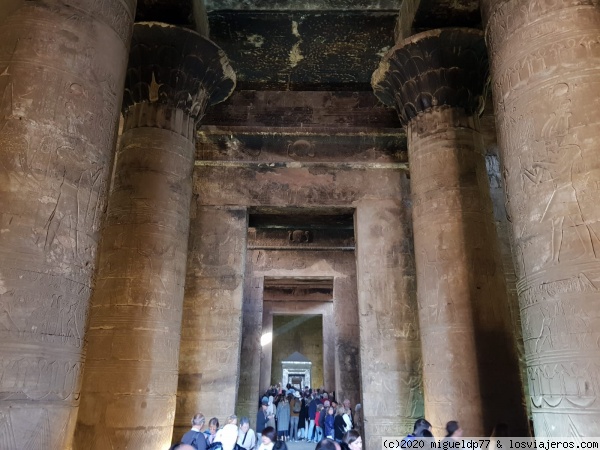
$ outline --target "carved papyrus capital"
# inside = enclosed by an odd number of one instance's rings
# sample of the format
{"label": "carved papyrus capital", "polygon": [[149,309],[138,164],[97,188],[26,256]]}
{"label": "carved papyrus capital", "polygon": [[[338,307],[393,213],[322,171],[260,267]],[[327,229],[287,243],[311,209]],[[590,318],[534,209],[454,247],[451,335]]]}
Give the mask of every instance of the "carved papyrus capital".
{"label": "carved papyrus capital", "polygon": [[373,74],[371,83],[375,94],[381,102],[397,109],[401,122],[405,125],[419,114],[432,108],[444,106],[462,108],[469,114],[474,113],[480,104],[482,95],[488,72],[488,58],[483,33],[478,30],[463,28],[448,28],[431,30],[411,36],[391,49],[382,60],[379,67]]}
{"label": "carved papyrus capital", "polygon": [[197,122],[202,116],[207,105],[218,103],[228,98],[235,87],[236,77],[224,52],[213,42],[191,30],[172,25],[155,22],[135,23],[129,59],[122,111],[125,115],[132,106],[142,103],[149,103],[159,106],[181,110]]}

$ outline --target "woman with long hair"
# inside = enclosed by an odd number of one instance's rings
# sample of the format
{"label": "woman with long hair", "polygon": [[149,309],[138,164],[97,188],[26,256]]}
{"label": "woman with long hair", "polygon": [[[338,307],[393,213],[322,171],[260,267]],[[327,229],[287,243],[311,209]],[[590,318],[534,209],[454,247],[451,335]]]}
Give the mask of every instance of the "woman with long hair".
{"label": "woman with long hair", "polygon": [[350,430],[343,435],[342,442],[347,443],[349,450],[362,450],[362,439],[358,431],[354,430]]}
{"label": "woman with long hair", "polygon": [[344,435],[346,431],[346,423],[343,417],[346,413],[346,409],[343,405],[339,405],[337,408],[336,414],[334,418],[334,439],[339,442],[341,442]]}

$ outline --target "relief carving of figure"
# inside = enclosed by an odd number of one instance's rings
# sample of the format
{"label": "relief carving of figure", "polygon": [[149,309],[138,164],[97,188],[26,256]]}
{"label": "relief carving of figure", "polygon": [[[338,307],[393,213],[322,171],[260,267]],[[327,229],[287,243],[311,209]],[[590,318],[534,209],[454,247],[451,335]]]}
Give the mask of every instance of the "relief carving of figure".
{"label": "relief carving of figure", "polygon": [[551,264],[558,264],[561,257],[571,260],[596,258],[592,237],[593,233],[586,223],[578,196],[577,186],[574,182],[579,168],[583,163],[582,151],[580,146],[574,143],[569,143],[569,122],[571,102],[569,96],[569,87],[563,83],[549,90],[549,96],[558,103],[557,109],[542,127],[541,138],[536,149],[541,158],[522,165],[523,180],[531,182],[534,186],[545,187],[551,186],[551,194],[544,208],[540,222],[550,222],[552,229],[552,247]]}

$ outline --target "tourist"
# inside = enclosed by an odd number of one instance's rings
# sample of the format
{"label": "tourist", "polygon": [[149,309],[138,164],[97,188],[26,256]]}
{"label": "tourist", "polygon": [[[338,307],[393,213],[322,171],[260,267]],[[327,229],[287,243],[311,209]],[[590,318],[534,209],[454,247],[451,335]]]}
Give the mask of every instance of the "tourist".
{"label": "tourist", "polygon": [[251,450],[255,448],[257,441],[255,432],[251,429],[248,417],[241,417],[240,421],[237,444],[246,450]]}
{"label": "tourist", "polygon": [[207,444],[209,445],[215,442],[216,433],[219,427],[219,423],[218,418],[214,417],[210,419],[209,424],[209,429],[204,432],[206,439]]}
{"label": "tourist", "polygon": [[327,415],[327,411],[329,408],[329,401],[325,400],[320,414],[319,414],[317,426],[321,429],[321,435],[319,440],[318,438],[318,441],[322,440],[326,435],[325,434],[325,419]]}
{"label": "tourist", "polygon": [[291,397],[284,396],[279,403],[277,407],[276,415],[277,423],[277,431],[279,439],[284,442],[288,440],[288,436],[290,424],[290,406],[288,401]]}
{"label": "tourist", "polygon": [[267,411],[268,403],[268,397],[264,396],[261,401],[261,405],[258,410],[257,415],[256,424],[256,428],[257,438],[259,439],[262,432],[265,427],[267,427],[268,417]]}
{"label": "tourist", "polygon": [[307,435],[307,441],[312,442],[318,442],[315,438],[313,441],[313,437],[315,425],[315,421],[317,406],[319,402],[316,395],[312,394],[310,398],[310,401],[308,409],[308,415],[309,423]]}
{"label": "tourist", "polygon": [[[226,420],[226,424],[232,424],[237,426],[237,417],[235,414],[231,414],[233,415],[228,416]],[[216,433],[216,435],[214,439],[215,442],[220,441],[220,435],[222,428],[219,428]]]}
{"label": "tourist", "polygon": [[[441,442],[446,442],[450,441],[453,442],[461,440],[461,442],[464,433],[462,429],[457,421],[449,421],[446,425],[446,429],[447,433],[445,438]],[[479,447],[478,443],[474,441],[466,441],[461,444],[461,448],[478,449]]]}
{"label": "tourist", "polygon": [[233,424],[226,424],[222,429],[219,435],[220,440],[215,442],[208,447],[208,450],[243,450],[243,448],[237,444],[238,434],[238,429],[237,425]]}
{"label": "tourist", "polygon": [[362,450],[362,439],[359,433],[355,430],[350,430],[343,435],[342,441],[347,444],[350,450]]}
{"label": "tourist", "polygon": [[207,446],[206,438],[202,430],[205,423],[205,418],[202,413],[198,413],[192,418],[191,422],[192,426],[191,430],[185,433],[181,439],[180,443],[191,445],[194,449],[199,450],[206,450]]}
{"label": "tourist", "polygon": [[308,409],[306,399],[306,394],[302,394],[301,399],[301,409],[299,415],[298,428],[298,432],[300,440],[306,440],[306,433],[308,425]]}
{"label": "tourist", "polygon": [[431,424],[427,420],[423,418],[418,418],[415,422],[413,429],[413,433],[408,434],[402,441],[403,442],[410,441],[414,440],[417,435],[421,435],[423,430],[431,431]]}
{"label": "tourist", "polygon": [[[353,424],[354,422],[353,412],[351,408],[351,404],[349,399],[345,399],[343,402],[344,407],[347,409],[347,413],[349,417],[351,423]],[[354,426],[350,427],[353,428],[353,427]]]}
{"label": "tourist", "polygon": [[322,440],[316,445],[315,450],[341,450],[341,448],[340,444],[333,440],[329,438],[327,438]]}
{"label": "tourist", "polygon": [[277,441],[277,435],[275,429],[272,427],[268,426],[264,428],[261,437],[261,443],[257,450],[273,450],[275,442]]}
{"label": "tourist", "polygon": [[344,406],[344,410],[345,412],[342,416],[346,426],[345,427],[345,432],[349,431],[349,430],[353,429],[353,425],[350,417],[351,413],[350,408]]}
{"label": "tourist", "polygon": [[446,425],[446,429],[447,433],[445,439],[443,440],[456,440],[460,439],[463,435],[463,431],[458,422],[456,421],[449,421]]}
{"label": "tourist", "polygon": [[290,402],[290,439],[293,443],[298,441],[298,425],[299,415],[301,408],[301,403],[300,396],[299,392],[294,392],[292,400]]}
{"label": "tourist", "polygon": [[436,442],[435,441],[435,439],[432,433],[432,432],[427,429],[423,429],[415,436],[415,440],[421,440],[425,442],[423,448],[427,449],[434,448],[436,447],[432,447],[432,443]]}
{"label": "tourist", "polygon": [[275,428],[276,425],[275,421],[276,413],[276,407],[274,403],[274,396],[270,395],[268,399],[267,414],[267,426],[271,426],[271,427]]}
{"label": "tourist", "polygon": [[315,442],[319,442],[322,440],[323,436],[323,427],[321,424],[321,415],[323,415],[323,419],[324,419],[325,411],[323,411],[323,406],[324,405],[321,404],[317,405],[317,411],[315,417],[316,432],[315,433]]}
{"label": "tourist", "polygon": [[334,433],[335,435],[334,428],[335,426],[334,409],[331,405],[327,410],[327,414],[325,418],[325,432],[326,438],[330,439],[334,439]]}
{"label": "tourist", "polygon": [[336,414],[334,418],[334,439],[339,442],[341,442],[344,434],[346,433],[346,423],[343,417],[346,411],[343,405],[339,405],[337,409]]}

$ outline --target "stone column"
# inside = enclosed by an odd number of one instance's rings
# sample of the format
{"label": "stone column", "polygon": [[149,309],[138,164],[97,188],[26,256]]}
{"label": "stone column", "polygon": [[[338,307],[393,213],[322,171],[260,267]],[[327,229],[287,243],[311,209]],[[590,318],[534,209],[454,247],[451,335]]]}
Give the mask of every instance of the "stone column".
{"label": "stone column", "polygon": [[508,212],[512,225],[515,258],[517,262],[518,289],[535,433],[539,436],[596,436],[600,434],[600,383],[598,379],[600,364],[600,292],[600,157],[597,150],[600,140],[600,109],[596,106],[600,88],[600,8],[595,0],[561,0],[540,2],[536,0],[493,1],[483,0],[482,10],[491,58],[492,83]]}
{"label": "stone column", "polygon": [[192,175],[195,158],[195,130],[207,104],[224,100],[235,86],[235,77],[222,51],[210,41],[190,30],[159,23],[141,23],[135,25],[128,70],[123,111],[125,118],[99,256],[99,269],[92,302],[87,340],[87,355],[75,441],[77,449],[131,448],[167,448],[171,441],[177,388],[178,358],[192,191]]}
{"label": "stone column", "polygon": [[260,340],[262,331],[263,311],[263,276],[254,276],[251,261],[260,255],[261,250],[248,250],[246,257],[247,263],[245,269],[245,274],[243,291],[242,332],[242,337],[240,353],[240,365],[245,369],[240,374],[235,412],[239,417],[248,416],[254,430],[259,398],[260,362],[262,349]]}
{"label": "stone column", "polygon": [[423,402],[419,338],[415,292],[415,274],[407,181],[404,176],[405,199],[368,200],[357,202],[356,207],[355,231],[357,245],[356,254],[360,336],[360,359],[365,441],[367,449],[373,450],[381,447],[381,438],[387,436],[401,436],[412,430],[415,419],[423,416]]}
{"label": "stone column", "polygon": [[492,215],[488,189],[479,184],[487,179],[475,114],[488,66],[482,32],[465,29],[433,30],[413,36],[399,44],[387,54],[373,78],[374,93],[386,104],[396,106],[401,120],[407,127],[413,210],[413,222],[417,276],[417,291],[422,349],[426,417],[435,426],[434,435],[440,435],[447,420],[459,420],[467,435],[487,436],[497,421],[510,422],[513,432],[522,432],[526,426],[526,416],[521,402],[522,393],[514,341],[511,331],[506,288],[492,229]]}
{"label": "stone column", "polygon": [[229,415],[235,412],[240,366],[240,357],[242,326],[242,300],[248,226],[247,211],[245,207],[209,206],[198,204],[193,207],[194,214],[191,227],[179,363],[179,375],[174,437],[178,438],[189,429],[191,416],[202,411],[208,419],[214,415],[222,422]]}
{"label": "stone column", "polygon": [[0,30],[0,447],[12,449],[39,448],[70,448],[79,400],[83,337],[96,257],[99,227],[105,205],[136,0],[48,0],[43,2],[3,2]]}
{"label": "stone column", "polygon": [[[340,402],[349,398],[353,409],[357,403],[361,403],[360,366],[360,338],[356,275],[356,260],[354,252],[344,252],[335,259],[335,270],[345,275],[334,278],[334,320],[333,329],[329,331],[334,334],[335,350],[335,385],[336,397]],[[323,332],[324,341],[327,334],[325,326]],[[330,362],[325,360],[325,366]],[[315,388],[320,387],[313,384]]]}
{"label": "stone column", "polygon": [[272,363],[273,347],[272,337],[273,335],[273,317],[271,312],[265,307],[263,301],[263,308],[262,327],[261,338],[265,335],[270,335],[272,339],[265,339],[265,343],[261,347],[261,352],[259,388],[259,393],[263,393],[268,389],[271,384]]}

